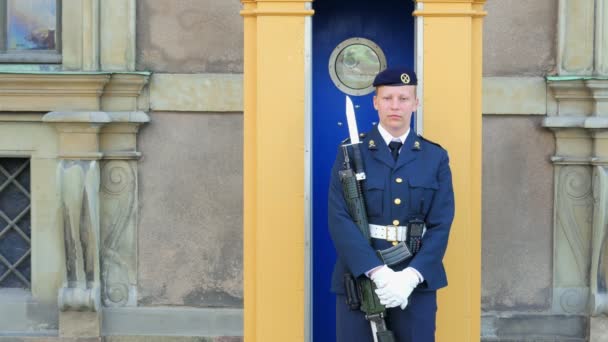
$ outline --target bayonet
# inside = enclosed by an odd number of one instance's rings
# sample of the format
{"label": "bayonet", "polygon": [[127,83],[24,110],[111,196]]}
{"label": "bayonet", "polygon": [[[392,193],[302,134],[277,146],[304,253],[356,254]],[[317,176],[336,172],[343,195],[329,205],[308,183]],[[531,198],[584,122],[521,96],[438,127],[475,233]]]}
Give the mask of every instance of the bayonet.
{"label": "bayonet", "polygon": [[346,95],[346,113],[347,121],[349,132],[350,140],[353,150],[353,156],[354,166],[356,178],[359,181],[366,179],[360,149],[360,142],[356,119],[355,115],[354,106],[351,99]]}

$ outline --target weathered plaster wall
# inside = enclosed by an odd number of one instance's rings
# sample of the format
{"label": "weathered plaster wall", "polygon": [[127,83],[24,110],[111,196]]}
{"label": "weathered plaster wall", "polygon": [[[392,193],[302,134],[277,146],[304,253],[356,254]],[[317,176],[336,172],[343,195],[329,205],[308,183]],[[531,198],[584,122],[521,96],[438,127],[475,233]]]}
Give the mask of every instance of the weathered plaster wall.
{"label": "weathered plaster wall", "polygon": [[553,73],[556,63],[556,48],[557,18],[558,0],[539,0],[522,2],[521,0],[487,0],[485,7],[488,14],[484,21],[483,44],[483,51],[484,57],[483,70],[484,76],[542,76]]}
{"label": "weathered plaster wall", "polygon": [[549,159],[555,149],[555,142],[551,132],[541,127],[542,117],[485,116],[483,123],[483,182],[482,307],[483,311],[540,311],[549,310],[551,305],[552,271],[553,169]]}
{"label": "weathered plaster wall", "polygon": [[243,20],[239,14],[241,6],[240,1],[236,0],[223,1],[207,0],[181,0],[177,1],[159,0],[142,0],[137,2],[137,69],[158,72],[185,73],[237,73],[243,71]]}
{"label": "weathered plaster wall", "polygon": [[143,157],[139,165],[140,177],[139,265],[139,305],[180,305],[210,307],[241,307],[243,295],[242,284],[242,130],[242,115],[238,113],[227,114],[151,112],[151,123],[140,132],[139,144]]}

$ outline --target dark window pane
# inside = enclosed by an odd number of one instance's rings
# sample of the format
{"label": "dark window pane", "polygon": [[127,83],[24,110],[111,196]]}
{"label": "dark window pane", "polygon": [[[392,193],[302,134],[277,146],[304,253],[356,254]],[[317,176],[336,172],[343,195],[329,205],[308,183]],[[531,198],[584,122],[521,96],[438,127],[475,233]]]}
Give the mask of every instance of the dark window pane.
{"label": "dark window pane", "polygon": [[29,167],[25,167],[16,178],[19,184],[29,193],[30,189],[30,169]]}
{"label": "dark window pane", "polygon": [[23,165],[24,164],[30,162],[26,159],[20,158],[1,158],[0,161],[0,166],[2,166],[8,173],[13,174],[17,172]]}
{"label": "dark window pane", "polygon": [[0,283],[0,287],[17,288],[28,288],[28,285],[23,282],[16,274],[12,273],[10,273],[7,278],[6,278],[1,282]]}
{"label": "dark window pane", "polygon": [[31,269],[30,265],[31,265],[30,261],[30,257],[29,256],[23,260],[19,265],[17,269],[23,277],[29,281],[31,281]]}
{"label": "dark window pane", "polygon": [[[29,237],[31,237],[31,222],[29,213],[25,215],[15,224],[21,229],[23,233]],[[2,229],[2,224],[0,222],[0,233]]]}
{"label": "dark window pane", "polygon": [[7,0],[7,37],[9,50],[54,50],[56,47],[56,31],[57,15],[56,0]]}
{"label": "dark window pane", "polygon": [[2,278],[6,272],[6,271],[10,268],[1,261],[3,260],[0,260],[0,278]]}
{"label": "dark window pane", "polygon": [[[30,186],[30,173],[29,160],[21,158],[0,158],[0,173],[4,173],[4,180],[10,182],[0,190],[0,287],[11,287],[28,288],[31,276],[30,249],[31,226],[29,190]],[[16,268],[11,271],[11,267]]]}
{"label": "dark window pane", "polygon": [[29,243],[20,236],[16,231],[11,229],[8,233],[4,234],[0,241],[0,254],[6,259],[13,265],[15,265],[19,259],[27,253],[29,249]]}
{"label": "dark window pane", "polygon": [[28,207],[29,203],[29,199],[15,184],[11,182],[0,194],[0,209],[10,220],[14,219]]}

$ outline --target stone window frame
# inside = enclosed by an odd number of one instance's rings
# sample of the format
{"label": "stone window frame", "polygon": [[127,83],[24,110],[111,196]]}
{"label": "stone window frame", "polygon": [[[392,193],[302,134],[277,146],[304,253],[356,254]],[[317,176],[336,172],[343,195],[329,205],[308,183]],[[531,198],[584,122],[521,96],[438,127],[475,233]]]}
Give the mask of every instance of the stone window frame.
{"label": "stone window frame", "polygon": [[59,39],[56,40],[56,49],[53,51],[18,51],[10,52],[3,50],[6,42],[6,20],[7,0],[0,0],[0,63],[17,63],[50,64],[61,64],[62,60],[61,49],[62,42],[61,40],[62,6],[61,8],[62,0],[56,0],[57,16],[56,35]]}

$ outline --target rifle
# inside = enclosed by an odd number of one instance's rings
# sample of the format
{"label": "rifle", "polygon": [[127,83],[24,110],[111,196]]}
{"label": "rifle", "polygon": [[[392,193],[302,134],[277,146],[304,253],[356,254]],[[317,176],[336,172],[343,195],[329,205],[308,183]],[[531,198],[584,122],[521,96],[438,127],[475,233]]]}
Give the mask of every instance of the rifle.
{"label": "rifle", "polygon": [[[338,171],[344,196],[350,215],[364,237],[371,243],[367,216],[361,183],[366,179],[359,145],[359,139],[352,101],[346,96],[346,112],[351,142],[341,146],[344,156],[343,170]],[[350,274],[346,274],[345,279],[347,303],[352,310],[359,309],[365,313],[365,317],[370,323],[373,337],[375,342],[394,342],[394,335],[387,327],[384,319],[386,310],[375,293],[375,284],[367,276],[361,276],[356,279]],[[348,147],[352,146],[355,171],[351,166]]]}

